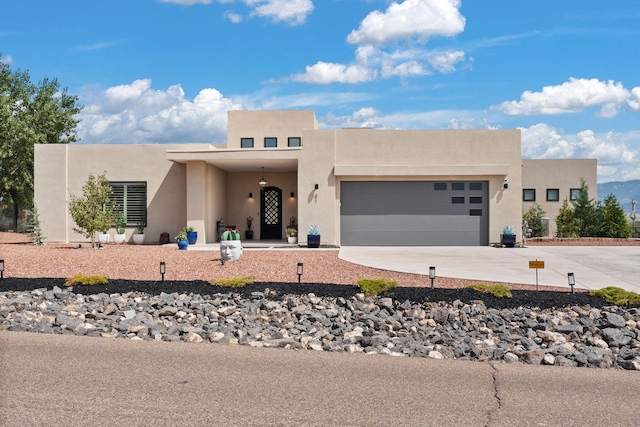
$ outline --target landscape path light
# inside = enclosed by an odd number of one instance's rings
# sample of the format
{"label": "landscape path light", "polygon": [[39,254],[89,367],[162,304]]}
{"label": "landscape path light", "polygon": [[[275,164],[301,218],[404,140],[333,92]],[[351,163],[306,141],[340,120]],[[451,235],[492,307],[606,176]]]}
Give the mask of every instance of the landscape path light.
{"label": "landscape path light", "polygon": [[162,262],[160,262],[160,267],[161,281],[164,282],[164,278],[166,271],[166,265],[164,261]]}
{"label": "landscape path light", "polygon": [[434,266],[430,266],[429,269],[429,276],[431,283],[431,289],[434,289],[434,281],[436,277],[436,267]]}
{"label": "landscape path light", "polygon": [[3,275],[5,267],[5,263],[3,259],[1,260],[0,261],[0,279],[3,279]]}
{"label": "landscape path light", "polygon": [[571,288],[571,294],[574,294],[575,278],[574,274],[573,272],[569,272],[567,276],[568,278],[568,283]]}
{"label": "landscape path light", "polygon": [[298,261],[297,266],[298,284],[301,284],[301,277],[303,273],[303,263]]}

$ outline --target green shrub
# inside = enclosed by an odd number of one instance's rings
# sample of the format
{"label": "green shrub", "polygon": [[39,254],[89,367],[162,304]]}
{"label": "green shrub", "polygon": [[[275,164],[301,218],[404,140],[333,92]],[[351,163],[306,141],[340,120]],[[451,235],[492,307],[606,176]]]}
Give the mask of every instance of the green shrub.
{"label": "green shrub", "polygon": [[629,291],[616,287],[606,287],[599,290],[593,291],[589,294],[592,296],[599,297],[604,299],[608,302],[617,306],[625,306],[631,304],[636,304],[640,303],[640,295],[634,292]]}
{"label": "green shrub", "polygon": [[91,275],[75,274],[72,278],[68,278],[65,283],[66,286],[83,285],[92,285],[107,284],[108,280],[106,276],[100,275]]}
{"label": "green shrub", "polygon": [[484,293],[488,293],[498,298],[511,298],[512,294],[509,288],[505,285],[496,284],[492,285],[481,283],[474,283],[467,285],[467,289],[468,288]]}
{"label": "green shrub", "polygon": [[213,279],[208,282],[212,285],[228,288],[240,288],[250,284],[254,284],[255,276],[246,276],[244,277],[238,277],[226,279]]}
{"label": "green shrub", "polygon": [[357,280],[357,284],[365,295],[370,296],[379,294],[393,288],[397,287],[397,282],[395,281],[382,278],[376,279],[367,279],[363,278]]}

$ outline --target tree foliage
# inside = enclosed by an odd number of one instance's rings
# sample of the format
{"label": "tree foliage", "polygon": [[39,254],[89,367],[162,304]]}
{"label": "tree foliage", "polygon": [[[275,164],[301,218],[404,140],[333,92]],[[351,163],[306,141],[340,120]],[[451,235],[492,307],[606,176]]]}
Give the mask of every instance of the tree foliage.
{"label": "tree foliage", "polygon": [[602,203],[596,202],[588,197],[588,187],[583,179],[581,179],[580,194],[570,207],[565,199],[556,219],[556,237],[597,237],[630,238],[632,229],[624,211],[613,194],[607,196]]}
{"label": "tree foliage", "polygon": [[69,95],[66,88],[60,89],[57,79],[44,79],[37,85],[33,84],[27,71],[12,71],[8,65],[0,61],[0,198],[13,207],[14,230],[17,231],[18,214],[22,207],[33,206],[34,172],[34,144],[62,143],[75,142],[77,138],[76,129],[78,121],[77,115],[81,109],[76,96]]}
{"label": "tree foliage", "polygon": [[77,226],[72,229],[88,238],[91,238],[92,247],[95,247],[95,233],[99,231],[106,232],[114,222],[117,214],[117,207],[111,198],[112,194],[112,188],[106,176],[106,172],[104,172],[97,177],[89,173],[88,179],[83,188],[83,196],[79,197],[74,195],[70,195],[70,200],[68,204],[69,211],[73,220]]}
{"label": "tree foliage", "polygon": [[548,231],[544,224],[543,220],[546,213],[537,203],[534,203],[532,207],[528,211],[523,214],[523,220],[527,221],[528,227],[532,230],[531,237],[541,237],[547,235]]}
{"label": "tree foliage", "polygon": [[631,225],[627,218],[626,214],[619,204],[615,195],[609,194],[605,198],[601,208],[602,210],[602,221],[601,234],[604,236],[616,238],[630,238],[632,231]]}

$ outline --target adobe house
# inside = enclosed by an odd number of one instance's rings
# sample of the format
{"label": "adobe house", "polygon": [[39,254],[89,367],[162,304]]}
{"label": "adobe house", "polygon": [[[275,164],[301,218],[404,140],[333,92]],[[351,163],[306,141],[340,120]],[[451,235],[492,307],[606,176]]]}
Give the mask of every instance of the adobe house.
{"label": "adobe house", "polygon": [[67,208],[69,194],[80,195],[88,175],[106,172],[127,218],[127,239],[133,233],[138,222],[146,222],[147,242],[157,242],[163,231],[173,236],[186,225],[192,225],[198,233],[198,244],[215,243],[218,238],[218,222],[235,225],[244,233],[247,217],[253,217],[254,240],[278,240],[286,238],[285,230],[291,221],[299,228],[299,244],[306,245],[308,227],[313,224],[320,227],[322,245],[338,246],[359,245],[419,246],[428,245],[486,245],[499,241],[504,225],[512,225],[521,239],[522,212],[525,207],[523,189],[539,188],[536,193],[557,189],[557,209],[583,177],[593,193],[596,188],[596,160],[521,160],[520,130],[375,130],[367,128],[319,130],[314,112],[309,110],[280,110],[276,111],[229,111],[227,144],[52,144],[35,146],[35,196],[45,237],[51,242],[79,242],[87,240],[72,230],[74,225]]}

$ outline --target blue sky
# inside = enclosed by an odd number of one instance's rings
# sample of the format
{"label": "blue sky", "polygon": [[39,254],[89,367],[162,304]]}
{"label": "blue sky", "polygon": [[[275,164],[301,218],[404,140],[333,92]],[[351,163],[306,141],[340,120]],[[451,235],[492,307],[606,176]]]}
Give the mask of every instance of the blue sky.
{"label": "blue sky", "polygon": [[548,0],[521,2],[506,0],[109,0],[0,0],[0,58],[14,69],[29,70],[33,81],[54,77],[84,104],[79,131],[82,143],[226,142],[226,114],[229,109],[313,109],[322,129],[363,126],[385,129],[522,129],[523,158],[598,158],[598,182],[640,179],[640,61],[637,48],[640,37],[640,1]]}

